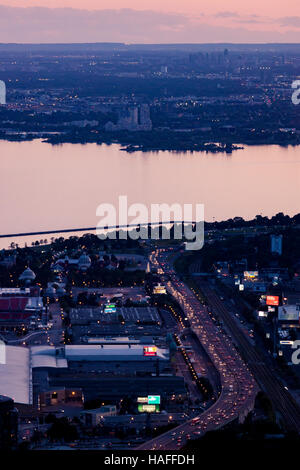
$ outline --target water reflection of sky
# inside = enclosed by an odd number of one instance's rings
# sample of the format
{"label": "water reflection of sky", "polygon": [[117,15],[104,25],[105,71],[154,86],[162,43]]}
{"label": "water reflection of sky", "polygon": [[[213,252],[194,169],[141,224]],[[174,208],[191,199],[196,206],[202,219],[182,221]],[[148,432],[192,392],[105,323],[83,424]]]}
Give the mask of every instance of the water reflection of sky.
{"label": "water reflection of sky", "polygon": [[117,145],[106,146],[65,144],[60,146],[52,146],[38,141],[17,143],[1,141],[0,145],[1,153],[1,184],[0,188],[1,220],[1,233],[24,232],[63,228],[87,227],[97,225],[96,208],[102,201],[118,205],[118,195],[128,195],[128,204],[139,202],[146,204],[149,208],[151,203],[205,203],[205,220],[219,220],[237,216],[251,218],[260,213],[269,216],[281,211],[291,215],[300,212],[299,196],[300,178],[300,147],[254,146],[233,152],[232,154],[178,153],[162,152],[129,154],[120,150]]}

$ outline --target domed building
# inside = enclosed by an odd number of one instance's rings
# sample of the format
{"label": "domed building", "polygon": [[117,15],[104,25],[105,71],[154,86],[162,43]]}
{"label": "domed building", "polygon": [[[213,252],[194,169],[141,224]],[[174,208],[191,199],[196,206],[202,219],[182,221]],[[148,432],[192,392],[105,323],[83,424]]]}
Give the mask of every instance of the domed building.
{"label": "domed building", "polygon": [[26,284],[30,284],[31,282],[35,280],[36,276],[34,272],[28,267],[27,267],[19,277],[19,280],[24,283]]}
{"label": "domed building", "polygon": [[64,288],[60,286],[58,286],[56,290],[57,297],[61,297],[65,295],[66,292]]}
{"label": "domed building", "polygon": [[46,297],[53,298],[57,297],[56,296],[56,289],[51,285],[47,285],[49,286],[45,289],[45,293]]}
{"label": "domed building", "polygon": [[78,261],[78,266],[80,270],[85,271],[91,266],[91,260],[89,256],[87,254],[83,253],[80,257]]}

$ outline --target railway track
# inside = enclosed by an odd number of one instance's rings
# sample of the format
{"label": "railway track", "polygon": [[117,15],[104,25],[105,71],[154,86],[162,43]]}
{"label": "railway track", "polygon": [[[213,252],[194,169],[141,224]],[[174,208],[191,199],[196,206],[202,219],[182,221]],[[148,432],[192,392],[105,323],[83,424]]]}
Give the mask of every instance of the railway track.
{"label": "railway track", "polygon": [[288,391],[269,368],[262,357],[255,348],[248,340],[236,323],[227,309],[217,295],[207,284],[199,281],[198,285],[205,296],[214,313],[224,321],[245,361],[246,361],[260,386],[270,398],[275,408],[282,416],[286,430],[300,432],[300,407]]}

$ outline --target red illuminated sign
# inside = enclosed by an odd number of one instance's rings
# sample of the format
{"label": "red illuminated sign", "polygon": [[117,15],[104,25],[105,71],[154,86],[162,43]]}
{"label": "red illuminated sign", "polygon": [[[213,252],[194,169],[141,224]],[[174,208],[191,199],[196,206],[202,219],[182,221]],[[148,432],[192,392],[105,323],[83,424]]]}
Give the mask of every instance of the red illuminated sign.
{"label": "red illuminated sign", "polygon": [[279,306],[279,296],[274,296],[268,295],[266,299],[266,304],[269,306]]}
{"label": "red illuminated sign", "polygon": [[143,350],[144,356],[156,356],[157,354],[157,347],[155,346],[145,346]]}

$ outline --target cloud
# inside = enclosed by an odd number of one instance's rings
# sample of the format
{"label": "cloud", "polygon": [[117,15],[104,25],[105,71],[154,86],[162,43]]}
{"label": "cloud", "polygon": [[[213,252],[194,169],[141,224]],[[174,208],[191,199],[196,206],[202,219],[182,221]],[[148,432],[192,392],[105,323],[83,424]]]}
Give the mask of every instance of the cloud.
{"label": "cloud", "polygon": [[92,11],[69,8],[60,8],[52,9],[40,7],[16,8],[0,6],[0,42],[45,42],[54,41],[68,42],[125,41],[133,37],[142,41],[144,37],[148,39],[163,27],[167,27],[177,30],[188,24],[188,19],[181,15],[173,14],[167,14],[151,11],[137,11],[129,9],[115,10],[104,10]]}
{"label": "cloud", "polygon": [[265,24],[270,22],[270,19],[268,18],[263,17],[256,14],[245,15],[241,15],[235,12],[229,11],[222,11],[224,12],[219,12],[214,15],[215,18],[219,19],[223,19],[237,23],[246,24],[261,24],[261,23]]}
{"label": "cloud", "polygon": [[238,14],[239,13],[227,11],[222,11],[224,12],[219,12],[214,15],[215,17],[220,18],[236,18],[241,16]]}
{"label": "cloud", "polygon": [[300,28],[300,17],[298,16],[291,16],[289,17],[284,17],[279,19],[279,23],[283,26],[286,26]]}
{"label": "cloud", "polygon": [[[280,32],[280,28],[274,26],[271,32],[264,24],[258,25],[256,30],[247,30],[247,23],[252,24],[252,28],[256,28],[255,22],[259,21],[259,17],[240,17],[236,12],[221,12],[217,14],[219,18],[203,16],[191,17],[180,14],[128,9],[114,10],[82,10],[71,8],[57,8],[31,7],[23,8],[0,6],[0,42],[31,43],[114,42],[149,43],[175,43],[242,42],[299,42],[298,33],[294,30]],[[281,22],[292,21],[282,17]]]}
{"label": "cloud", "polygon": [[257,19],[245,18],[238,18],[233,20],[237,22],[237,23],[244,24],[260,24],[265,23],[265,21]]}

